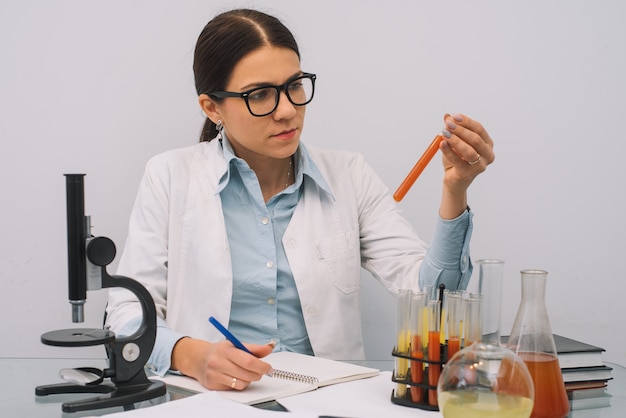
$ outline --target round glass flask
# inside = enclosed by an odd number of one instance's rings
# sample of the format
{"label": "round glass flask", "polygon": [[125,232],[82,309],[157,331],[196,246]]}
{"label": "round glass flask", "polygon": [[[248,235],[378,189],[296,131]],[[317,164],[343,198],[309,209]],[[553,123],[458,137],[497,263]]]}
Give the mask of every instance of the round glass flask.
{"label": "round glass flask", "polygon": [[545,293],[548,273],[543,270],[521,270],[522,295],[520,305],[507,343],[508,347],[519,355],[525,362],[533,379],[535,388],[535,402],[531,417],[536,418],[556,418],[567,417],[569,410],[569,404],[564,384],[545,302]]}
{"label": "round glass flask", "polygon": [[[438,383],[438,399],[439,409],[445,418],[497,418],[528,418],[533,408],[534,390],[532,378],[523,360],[512,351],[501,345],[499,328],[500,322],[501,288],[504,261],[498,260],[479,260],[479,290],[481,305],[480,341],[465,347],[454,355],[445,365]],[[465,330],[475,328],[475,324],[463,324]],[[464,339],[468,338],[467,331]]]}

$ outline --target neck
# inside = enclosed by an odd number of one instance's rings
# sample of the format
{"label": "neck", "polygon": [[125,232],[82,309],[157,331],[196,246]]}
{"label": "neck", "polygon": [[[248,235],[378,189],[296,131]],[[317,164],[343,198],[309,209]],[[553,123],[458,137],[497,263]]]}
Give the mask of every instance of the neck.
{"label": "neck", "polygon": [[294,183],[295,179],[295,171],[293,161],[293,156],[292,156],[278,162],[279,163],[274,162],[271,166],[261,167],[251,167],[255,172],[259,181],[259,184],[266,202],[272,197]]}

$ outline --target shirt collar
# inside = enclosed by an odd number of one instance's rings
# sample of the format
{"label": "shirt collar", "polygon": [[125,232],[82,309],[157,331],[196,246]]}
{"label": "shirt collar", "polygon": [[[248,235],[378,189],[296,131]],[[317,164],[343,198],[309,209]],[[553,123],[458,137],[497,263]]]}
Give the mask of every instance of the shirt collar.
{"label": "shirt collar", "polygon": [[[295,155],[294,164],[296,168],[295,175],[295,184],[289,187],[300,188],[306,176],[315,183],[334,200],[334,196],[326,180],[308,152],[304,144],[301,141]],[[244,160],[236,156],[232,145],[224,133],[220,142],[226,163],[226,167],[221,175],[216,192],[217,195],[227,186],[230,180],[232,169],[237,169],[240,164],[248,165]]]}

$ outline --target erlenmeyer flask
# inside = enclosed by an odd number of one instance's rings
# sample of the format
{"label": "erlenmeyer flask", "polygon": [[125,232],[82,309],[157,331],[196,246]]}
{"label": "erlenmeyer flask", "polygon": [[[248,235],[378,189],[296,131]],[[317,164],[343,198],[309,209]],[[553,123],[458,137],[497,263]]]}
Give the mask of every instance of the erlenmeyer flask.
{"label": "erlenmeyer flask", "polygon": [[556,418],[567,417],[569,410],[569,404],[564,384],[545,302],[545,292],[548,272],[541,270],[521,270],[522,293],[521,301],[507,344],[509,348],[517,353],[525,362],[533,379],[535,388],[535,401],[531,417],[542,418]]}
{"label": "erlenmeyer flask", "polygon": [[[513,352],[500,344],[500,330],[501,283],[503,275],[503,260],[479,260],[479,289],[480,297],[471,299],[474,303],[478,301],[482,304],[482,333],[481,340],[457,352],[445,365],[438,383],[438,401],[440,410],[445,418],[484,418],[488,417],[499,418],[528,418],[533,408],[534,391],[532,378],[523,360]],[[470,324],[464,324],[466,341]]]}

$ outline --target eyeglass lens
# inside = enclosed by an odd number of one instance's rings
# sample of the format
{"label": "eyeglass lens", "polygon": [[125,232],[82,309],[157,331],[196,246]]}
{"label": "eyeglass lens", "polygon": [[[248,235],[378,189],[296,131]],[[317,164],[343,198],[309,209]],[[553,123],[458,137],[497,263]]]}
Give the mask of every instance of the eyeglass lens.
{"label": "eyeglass lens", "polygon": [[[279,100],[281,87],[261,87],[250,91],[247,97],[248,106],[252,114],[261,116],[273,112],[277,106]],[[305,105],[310,101],[313,95],[313,80],[308,77],[302,77],[294,80],[287,84],[284,90],[290,102],[295,105]]]}

